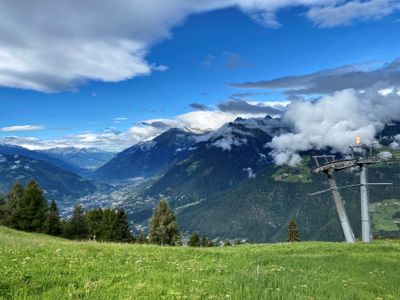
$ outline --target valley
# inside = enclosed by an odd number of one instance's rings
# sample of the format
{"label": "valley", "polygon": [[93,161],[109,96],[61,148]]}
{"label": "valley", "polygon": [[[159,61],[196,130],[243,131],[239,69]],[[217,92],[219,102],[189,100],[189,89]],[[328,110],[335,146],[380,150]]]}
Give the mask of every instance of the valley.
{"label": "valley", "polygon": [[[226,124],[216,131],[199,134],[173,128],[149,141],[135,145],[113,156],[108,153],[101,154],[110,159],[99,164],[97,170],[87,166],[94,159],[98,159],[101,151],[95,150],[58,149],[38,152],[3,146],[2,159],[0,163],[3,179],[0,188],[5,192],[15,179],[23,182],[34,177],[44,189],[48,198],[57,200],[61,216],[65,218],[70,215],[74,203],[79,202],[87,209],[99,207],[125,208],[130,225],[135,234],[146,233],[149,219],[153,209],[160,199],[165,198],[176,212],[179,225],[184,235],[189,235],[193,232],[204,234],[215,240],[242,239],[252,242],[278,242],[286,239],[286,227],[290,219],[295,217],[301,229],[302,240],[342,241],[343,236],[335,208],[330,195],[308,196],[313,192],[326,188],[325,177],[311,173],[312,164],[311,155],[329,153],[329,149],[317,151],[307,151],[300,153],[302,161],[294,166],[276,164],[268,146],[273,137],[289,130],[280,120],[268,117],[264,118],[239,119]],[[380,203],[386,199],[400,199],[400,163],[399,150],[390,146],[395,140],[395,136],[400,130],[400,125],[392,124],[378,136],[383,146],[376,150],[390,158],[370,168],[369,176],[371,181],[382,182],[393,182],[393,187],[374,187],[370,189],[372,203]],[[381,236],[400,236],[398,223],[386,211],[378,211],[373,216],[376,223],[374,234]],[[360,235],[359,220],[358,188],[343,191],[346,207],[356,235]],[[354,184],[358,179],[357,170],[342,172],[338,179],[339,185]],[[71,156],[89,162],[80,164],[71,160]],[[71,167],[80,170],[78,175],[69,172]],[[398,210],[399,206],[390,206],[394,216]],[[54,159],[59,167],[51,165]]]}

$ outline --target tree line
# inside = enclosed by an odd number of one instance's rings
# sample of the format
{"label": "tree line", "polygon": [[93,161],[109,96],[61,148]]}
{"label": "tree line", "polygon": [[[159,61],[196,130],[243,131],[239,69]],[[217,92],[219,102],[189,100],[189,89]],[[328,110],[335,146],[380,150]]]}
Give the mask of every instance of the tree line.
{"label": "tree line", "polygon": [[[42,191],[35,180],[31,180],[24,186],[17,182],[6,195],[0,195],[0,224],[19,230],[42,233],[77,240],[92,240],[108,242],[120,242],[129,243],[133,242],[175,246],[182,245],[182,237],[173,210],[169,208],[167,201],[163,198],[155,208],[149,223],[149,232],[148,236],[141,235],[133,236],[130,231],[127,215],[123,209],[98,208],[86,211],[79,203],[75,205],[71,217],[65,220],[61,220],[56,202],[52,200],[49,205]],[[205,236],[201,236],[197,233],[193,233],[189,238],[187,245],[193,247],[211,247],[218,245]],[[288,242],[300,241],[299,231],[293,218],[288,227]],[[228,240],[222,243],[226,246],[232,245]],[[239,240],[234,244],[241,244]]]}
{"label": "tree line", "polygon": [[56,202],[52,200],[49,205],[45,197],[43,192],[39,187],[36,181],[32,180],[24,186],[17,182],[12,187],[10,191],[4,196],[0,195],[0,224],[15,229],[30,232],[44,233],[55,236],[59,236],[75,240],[94,239],[99,241],[122,242],[133,242],[134,238],[130,232],[127,216],[123,209],[94,209],[85,212],[80,204],[75,204],[71,218],[63,221],[60,217]]}

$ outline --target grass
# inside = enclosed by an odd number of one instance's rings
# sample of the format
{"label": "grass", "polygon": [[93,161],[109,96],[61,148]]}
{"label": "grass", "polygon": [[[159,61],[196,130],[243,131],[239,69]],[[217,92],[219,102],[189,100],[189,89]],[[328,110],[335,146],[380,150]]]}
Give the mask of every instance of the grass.
{"label": "grass", "polygon": [[399,226],[395,223],[396,219],[394,218],[395,214],[400,212],[400,200],[392,199],[390,200],[385,200],[381,202],[375,203],[373,204],[374,210],[371,215],[372,215],[374,230],[377,231],[399,231]]}
{"label": "grass", "polygon": [[246,245],[232,247],[212,248],[161,247],[145,245],[130,245],[106,243],[74,242],[38,234],[31,234],[0,227],[0,299],[7,299],[398,299],[400,292],[399,278],[400,260],[400,241],[377,241],[371,244],[355,244],[311,242],[292,244]]}

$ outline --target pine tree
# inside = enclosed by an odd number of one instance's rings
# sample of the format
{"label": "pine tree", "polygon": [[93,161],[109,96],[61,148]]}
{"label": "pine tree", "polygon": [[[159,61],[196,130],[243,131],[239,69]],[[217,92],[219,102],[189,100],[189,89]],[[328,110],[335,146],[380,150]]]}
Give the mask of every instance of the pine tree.
{"label": "pine tree", "polygon": [[118,242],[122,242],[126,243],[134,241],[133,240],[133,238],[130,232],[129,226],[126,213],[123,209],[119,209],[116,213],[113,225],[113,241]]}
{"label": "pine tree", "polygon": [[60,236],[62,233],[62,228],[58,210],[56,202],[52,200],[47,217],[45,225],[45,232],[48,234],[56,236]]}
{"label": "pine tree", "polygon": [[98,240],[105,241],[113,241],[114,239],[114,228],[113,228],[116,217],[116,213],[115,210],[111,209],[105,209],[103,210],[103,214],[102,221],[100,227],[100,235]]}
{"label": "pine tree", "polygon": [[71,219],[67,222],[66,226],[66,230],[65,234],[67,238],[81,240],[81,239],[85,239],[88,237],[88,233],[87,222],[86,220],[84,211],[82,207],[78,202],[74,207],[73,213]]}
{"label": "pine tree", "polygon": [[86,218],[88,226],[89,237],[96,240],[101,241],[102,239],[102,225],[104,213],[102,209],[98,208],[99,209],[94,209],[87,212],[86,214]]}
{"label": "pine tree", "polygon": [[289,224],[288,229],[288,242],[299,242],[300,240],[300,235],[298,227],[296,222],[295,219],[292,219]]}
{"label": "pine tree", "polygon": [[5,221],[7,213],[7,207],[6,203],[5,198],[2,193],[1,195],[0,193],[0,225],[5,225]]}
{"label": "pine tree", "polygon": [[17,229],[19,229],[18,226],[18,220],[17,211],[20,206],[24,189],[22,185],[18,182],[15,182],[10,192],[6,195],[5,199],[6,201],[4,209],[4,214],[3,221],[2,223],[7,226]]}
{"label": "pine tree", "polygon": [[157,206],[154,211],[152,217],[150,221],[150,226],[149,239],[150,243],[161,245],[175,245],[179,244],[180,240],[180,235],[176,220],[176,217],[172,210],[169,208],[166,200],[162,199]]}
{"label": "pine tree", "polygon": [[47,210],[48,209],[47,202],[42,191],[34,180],[30,180],[23,191],[21,200],[19,206],[16,211],[16,216],[18,225],[17,229],[28,231],[40,232],[44,232]]}
{"label": "pine tree", "polygon": [[200,236],[196,233],[194,233],[189,237],[188,246],[193,247],[200,247],[201,245]]}

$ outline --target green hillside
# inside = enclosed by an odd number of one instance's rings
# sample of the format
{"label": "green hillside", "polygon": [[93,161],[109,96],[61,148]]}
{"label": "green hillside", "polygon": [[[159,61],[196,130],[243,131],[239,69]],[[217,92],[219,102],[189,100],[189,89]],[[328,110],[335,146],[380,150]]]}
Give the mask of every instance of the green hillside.
{"label": "green hillside", "polygon": [[[256,178],[247,179],[232,188],[213,194],[179,210],[177,214],[178,222],[183,230],[189,232],[199,232],[213,238],[226,239],[239,238],[254,242],[277,242],[285,240],[287,224],[295,216],[300,228],[302,240],[343,241],[344,237],[331,194],[327,193],[316,196],[308,196],[313,192],[328,188],[325,176],[313,174],[306,167],[302,166],[300,168],[274,167],[267,167],[256,174]],[[379,167],[370,168],[369,177],[370,182],[394,182],[393,186],[370,187],[370,199],[372,203],[381,201],[385,199],[398,199],[400,192],[400,164],[394,163]],[[360,225],[359,188],[341,190],[349,218],[356,236],[360,237]],[[358,183],[359,178],[355,173],[343,172],[337,178],[338,186]],[[374,234],[386,236],[399,235],[399,228],[392,221],[394,228],[390,233],[386,233],[386,228],[374,227]],[[399,206],[392,206],[393,214],[399,212]],[[284,179],[276,174],[289,174]],[[171,198],[171,204],[175,206],[176,200]],[[303,182],[298,179],[301,174]],[[379,218],[373,218],[374,222]]]}
{"label": "green hillside", "polygon": [[294,244],[245,245],[232,247],[210,248],[161,247],[157,246],[83,242],[74,242],[38,234],[23,233],[0,227],[0,299],[397,299],[400,294],[400,287],[397,283],[400,264],[400,241],[376,241],[372,244],[355,244],[310,242]]}

